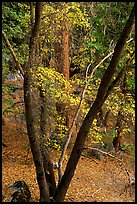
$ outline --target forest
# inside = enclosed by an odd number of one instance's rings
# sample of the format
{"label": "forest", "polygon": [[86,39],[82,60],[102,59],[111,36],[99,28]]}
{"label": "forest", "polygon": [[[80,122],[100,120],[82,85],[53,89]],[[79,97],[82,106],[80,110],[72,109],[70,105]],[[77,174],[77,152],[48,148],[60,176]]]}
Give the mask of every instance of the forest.
{"label": "forest", "polygon": [[2,2],[2,202],[135,202],[135,7],[134,2]]}

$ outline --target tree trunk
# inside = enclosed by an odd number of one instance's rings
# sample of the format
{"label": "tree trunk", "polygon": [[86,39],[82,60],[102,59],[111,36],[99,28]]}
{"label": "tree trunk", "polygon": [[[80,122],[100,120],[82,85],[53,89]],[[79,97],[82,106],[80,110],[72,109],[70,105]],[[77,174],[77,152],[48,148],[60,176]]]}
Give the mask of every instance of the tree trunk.
{"label": "tree trunk", "polygon": [[43,163],[44,167],[45,175],[49,188],[50,197],[53,197],[54,194],[56,189],[56,183],[53,168],[48,150],[48,147],[46,146],[47,142],[47,116],[45,106],[46,108],[46,100],[41,90],[40,91],[40,96],[41,102],[40,100],[41,108],[40,125],[40,146],[41,152],[43,159]]}
{"label": "tree trunk", "polygon": [[101,107],[98,113],[96,118],[97,120],[97,126],[102,127],[103,127],[103,121],[104,119],[102,107]]}
{"label": "tree trunk", "polygon": [[34,24],[34,2],[30,2],[30,18],[31,28]]}
{"label": "tree trunk", "polygon": [[33,99],[31,91],[31,68],[34,72],[35,68],[35,62],[36,44],[37,40],[38,42],[38,38],[40,23],[40,16],[42,8],[42,3],[40,2],[36,2],[35,13],[35,21],[32,31],[30,39],[29,50],[29,60],[28,65],[26,68],[24,78],[24,98],[26,115],[26,119],[28,135],[32,153],[34,161],[36,168],[37,179],[40,191],[40,201],[43,202],[50,202],[49,190],[48,187],[45,176],[42,158],[41,152],[40,150],[40,146],[38,138],[37,131],[34,124],[33,111],[34,111],[32,106],[33,102],[34,99]]}
{"label": "tree trunk", "polygon": [[111,111],[109,110],[108,110],[105,115],[104,117],[103,124],[105,128],[105,132],[107,132],[108,122],[109,116]]}
{"label": "tree trunk", "polygon": [[122,113],[121,115],[121,111],[119,111],[117,117],[117,119],[115,128],[116,132],[116,136],[113,140],[113,144],[116,152],[120,150],[121,146],[122,135],[121,134],[122,128],[122,124],[123,118],[124,120]]}
{"label": "tree trunk", "polygon": [[65,196],[70,183],[74,175],[75,170],[78,162],[82,153],[85,141],[88,134],[93,121],[95,118],[99,110],[103,104],[105,100],[105,98],[108,88],[116,70],[116,68],[120,59],[121,54],[125,44],[132,29],[134,23],[135,13],[135,8],[133,8],[131,12],[131,14],[121,35],[118,41],[114,50],[114,53],[110,63],[101,81],[100,86],[98,90],[97,96],[94,103],[93,104],[85,118],[81,127],[79,131],[72,151],[63,176],[57,188],[54,198],[56,201],[60,201],[60,202],[64,201]]}
{"label": "tree trunk", "polygon": [[[68,21],[66,11],[63,11],[67,5],[67,2],[62,2],[64,3],[57,2],[56,5],[56,9],[60,9],[60,12],[63,12],[63,16],[61,20],[60,21],[60,27],[55,28],[55,40],[54,44],[55,58],[55,65],[58,72],[63,73],[64,76],[66,80],[69,80],[70,71],[69,54],[69,38]],[[70,125],[70,115],[68,111],[66,111],[65,115],[63,112],[63,116],[67,117],[66,118],[66,125],[69,129]],[[61,105],[62,104],[57,104],[58,108],[62,110]],[[56,23],[56,18],[55,21]]]}
{"label": "tree trunk", "polygon": [[66,79],[69,80],[69,72],[70,68],[69,59],[69,42],[68,44],[69,40],[68,27],[68,21],[66,15],[64,19],[63,18],[62,27],[63,25],[62,32],[62,39],[61,37],[62,43],[61,41],[62,47],[62,52],[63,50],[62,55],[62,61],[63,59],[62,64],[63,66],[62,67],[63,73]]}
{"label": "tree trunk", "polygon": [[[69,77],[69,67],[70,69],[69,60],[69,42],[68,25],[68,20],[66,15],[66,11],[65,13],[64,11],[62,19],[60,21],[60,26],[59,28],[55,28],[55,41],[54,45],[55,55],[55,59],[57,71],[60,71],[58,72],[63,73],[64,76],[68,81]],[[56,9],[60,9],[60,11],[61,13],[66,6],[67,4],[67,2],[63,2],[61,5],[60,2],[57,2],[56,5]]]}

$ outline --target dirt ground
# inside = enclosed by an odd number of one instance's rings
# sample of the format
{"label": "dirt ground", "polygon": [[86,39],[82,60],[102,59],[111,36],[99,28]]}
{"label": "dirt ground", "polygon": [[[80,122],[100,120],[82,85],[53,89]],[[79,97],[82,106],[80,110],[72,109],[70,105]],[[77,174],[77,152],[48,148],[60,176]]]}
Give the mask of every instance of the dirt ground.
{"label": "dirt ground", "polygon": [[[135,164],[134,159],[130,154],[126,154],[122,155],[123,153],[115,156],[120,159],[122,157],[123,161],[121,163],[119,160],[115,159],[108,156],[105,156],[103,160],[97,160],[83,156],[82,155],[80,159],[76,169],[75,174],[70,185],[66,195],[65,201],[68,202],[126,202],[135,202],[135,188],[134,181],[132,185],[132,179],[136,178],[135,177]],[[8,201],[11,194],[11,190],[9,190],[5,193],[7,187],[11,185],[17,180],[24,180],[29,186],[32,196],[32,201],[38,202],[39,198],[39,191],[36,179],[35,167],[33,161],[31,153],[28,149],[28,140],[27,135],[25,132],[25,127],[19,125],[13,122],[8,122],[3,126],[2,135],[2,140],[7,146],[2,148],[2,193],[5,194],[4,202]],[[54,150],[52,150],[52,161],[57,161],[58,153]],[[57,170],[55,170],[55,174],[57,175]]]}

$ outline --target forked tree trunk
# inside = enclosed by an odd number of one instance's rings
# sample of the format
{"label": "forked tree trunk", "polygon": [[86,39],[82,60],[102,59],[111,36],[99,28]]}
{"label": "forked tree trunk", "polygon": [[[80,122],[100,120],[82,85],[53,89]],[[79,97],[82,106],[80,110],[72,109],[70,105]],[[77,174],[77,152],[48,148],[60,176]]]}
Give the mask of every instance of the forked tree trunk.
{"label": "forked tree trunk", "polygon": [[43,161],[40,149],[40,146],[38,138],[37,131],[35,127],[33,115],[33,111],[34,111],[32,106],[33,102],[33,99],[31,91],[31,68],[33,72],[35,69],[35,60],[36,48],[36,44],[38,40],[39,31],[40,25],[40,18],[42,7],[42,3],[40,2],[36,2],[35,13],[35,21],[34,25],[32,29],[30,40],[29,49],[29,60],[28,65],[26,68],[24,78],[24,98],[26,115],[26,119],[28,135],[32,153],[36,169],[37,179],[40,191],[40,201],[43,202],[50,202],[50,199],[48,185],[46,180],[45,175],[43,164]]}
{"label": "forked tree trunk", "polygon": [[116,68],[120,59],[121,54],[125,44],[132,29],[134,23],[135,13],[135,7],[134,7],[131,12],[130,16],[122,33],[118,41],[114,50],[114,53],[110,63],[101,81],[100,86],[98,90],[97,96],[93,104],[85,118],[79,131],[72,151],[63,176],[57,188],[54,198],[55,200],[60,202],[64,201],[64,199],[70,183],[74,175],[75,170],[83,150],[84,145],[86,138],[88,135],[91,125],[97,114],[104,102],[106,98],[105,98],[108,88],[116,70]]}

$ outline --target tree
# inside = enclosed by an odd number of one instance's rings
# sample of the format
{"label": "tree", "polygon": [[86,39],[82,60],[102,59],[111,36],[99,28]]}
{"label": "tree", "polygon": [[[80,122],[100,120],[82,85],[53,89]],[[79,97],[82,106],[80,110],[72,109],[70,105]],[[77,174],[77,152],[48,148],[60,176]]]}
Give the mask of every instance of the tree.
{"label": "tree", "polygon": [[[38,72],[39,80],[41,80],[40,75],[44,78],[43,73],[47,73],[48,75],[47,69],[42,68],[43,71],[41,75],[38,71],[38,65],[35,59],[37,52],[37,43],[39,38],[40,24],[42,9],[42,2],[36,2],[35,9],[35,20],[33,25],[32,23],[32,28],[29,46],[29,58],[28,63],[25,70],[24,79],[24,96],[27,124],[27,128],[30,144],[35,166],[36,166],[37,179],[40,191],[40,201],[48,202],[53,201],[64,201],[67,190],[72,179],[78,162],[84,147],[85,141],[87,137],[93,122],[96,117],[98,112],[102,106],[109,95],[110,91],[114,85],[115,80],[113,80],[114,75],[117,69],[116,69],[120,59],[120,56],[134,24],[134,7],[132,10],[130,16],[122,33],[119,38],[115,47],[113,55],[109,65],[105,72],[100,84],[96,98],[93,104],[90,108],[86,116],[83,121],[79,131],[77,135],[76,140],[69,159],[63,176],[60,181],[56,187],[55,179],[53,173],[53,168],[50,159],[48,149],[44,145],[47,138],[43,137],[46,135],[46,118],[45,120],[46,111],[44,107],[47,102],[45,96],[44,98],[45,91],[42,83],[38,88],[39,88],[36,92],[34,91],[35,85],[33,78]],[[34,114],[34,109],[36,102],[34,99],[34,95],[38,95],[39,93],[41,102],[40,103],[41,112],[40,120],[41,118],[40,126],[36,121],[37,119]],[[54,71],[52,77],[56,72]],[[49,74],[51,71],[49,68]],[[53,79],[53,84],[55,82]]]}
{"label": "tree", "polygon": [[36,48],[36,44],[38,40],[39,31],[41,14],[42,7],[42,3],[40,2],[36,2],[35,11],[35,22],[32,28],[31,36],[30,40],[29,49],[29,60],[28,65],[26,68],[24,78],[24,98],[26,114],[26,118],[28,135],[30,143],[31,149],[33,156],[34,161],[36,168],[37,175],[37,179],[40,190],[40,199],[41,203],[42,201],[49,202],[50,200],[48,185],[45,176],[44,168],[43,163],[41,151],[37,133],[33,120],[33,109],[32,102],[31,85],[32,81],[31,80],[31,71],[35,70],[35,60]]}
{"label": "tree", "polygon": [[117,66],[120,59],[120,55],[122,51],[134,24],[135,12],[134,8],[133,8],[130,15],[129,19],[126,24],[124,29],[116,45],[113,56],[109,65],[101,81],[98,91],[96,99],[85,118],[79,131],[77,137],[71,154],[64,174],[57,188],[55,195],[55,200],[58,201],[63,201],[68,188],[75,171],[76,167],[77,164],[83,149],[85,140],[87,136],[92,123],[98,112],[98,111],[103,104],[105,99],[105,96],[109,87],[112,78],[115,72]]}

